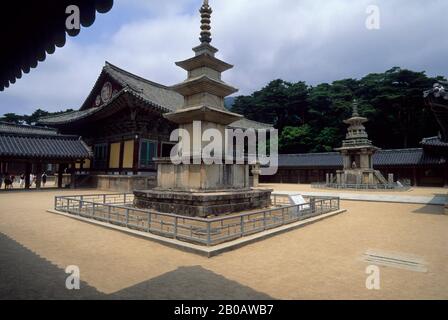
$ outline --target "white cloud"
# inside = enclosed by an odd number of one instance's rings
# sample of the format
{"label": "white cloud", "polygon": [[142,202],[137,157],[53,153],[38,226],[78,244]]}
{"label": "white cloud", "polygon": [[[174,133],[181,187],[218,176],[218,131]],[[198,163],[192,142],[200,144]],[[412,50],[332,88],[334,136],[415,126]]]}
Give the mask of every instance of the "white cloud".
{"label": "white cloud", "polygon": [[[228,62],[234,64],[235,68],[223,74],[226,81],[241,89],[240,93],[246,94],[260,88],[275,77],[293,81],[304,80],[312,84],[349,77],[360,77],[370,72],[381,72],[396,65],[421,71],[426,70],[431,75],[444,73],[448,68],[448,59],[443,57],[448,48],[443,36],[445,29],[445,14],[448,8],[448,1],[425,2],[416,0],[361,0],[357,1],[339,0],[209,0],[215,12],[212,16],[212,44],[220,49],[218,56]],[[192,55],[191,48],[199,43],[199,0],[162,1],[132,0],[115,1],[114,14],[130,14],[126,21],[108,37],[98,37],[97,42],[84,43],[77,38],[71,38],[65,47],[58,50],[43,63],[0,95],[0,113],[11,111],[19,113],[29,112],[38,107],[53,110],[79,106],[88,94],[106,60],[154,81],[170,85],[185,79],[185,72],[173,64]],[[371,31],[365,29],[366,9],[369,4],[377,4],[381,11],[381,30]],[[91,35],[95,34],[95,24],[86,31]],[[108,14],[96,22],[108,18]],[[136,19],[131,19],[134,11]]]}

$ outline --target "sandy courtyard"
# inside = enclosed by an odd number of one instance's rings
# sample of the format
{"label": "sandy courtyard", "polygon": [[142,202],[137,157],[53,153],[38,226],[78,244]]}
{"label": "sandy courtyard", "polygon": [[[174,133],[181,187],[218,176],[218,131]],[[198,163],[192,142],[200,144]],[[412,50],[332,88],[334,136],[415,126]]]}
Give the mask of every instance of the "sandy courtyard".
{"label": "sandy courtyard", "polygon": [[[448,217],[441,206],[342,201],[341,205],[347,212],[316,223],[209,259],[174,249],[146,240],[46,212],[52,206],[55,194],[87,194],[93,191],[53,191],[0,193],[0,299],[17,298],[71,298],[125,299],[129,298],[156,299],[386,299],[448,299]],[[381,290],[367,290],[365,284],[367,263],[360,259],[363,253],[370,249],[411,254],[424,259],[428,272],[418,272],[390,267],[380,267]],[[69,264],[80,267],[81,290],[70,291],[65,288],[65,269]],[[423,190],[416,189],[415,193],[439,192],[444,190]],[[285,190],[283,185],[269,185],[277,190]],[[286,190],[295,190],[289,186]]]}

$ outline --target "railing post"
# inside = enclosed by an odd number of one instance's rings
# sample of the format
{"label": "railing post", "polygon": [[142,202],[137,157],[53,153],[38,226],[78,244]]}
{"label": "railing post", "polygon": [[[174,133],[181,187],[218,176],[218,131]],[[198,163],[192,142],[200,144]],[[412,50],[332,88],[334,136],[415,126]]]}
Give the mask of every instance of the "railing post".
{"label": "railing post", "polygon": [[103,204],[106,204],[106,194],[103,194]]}
{"label": "railing post", "polygon": [[311,214],[315,213],[316,210],[315,205],[315,198],[313,197],[311,198],[310,199],[310,204]]}
{"label": "railing post", "polygon": [[148,212],[148,220],[147,224],[148,222],[147,228],[147,232],[150,232],[151,216],[151,214],[152,213]]}
{"label": "railing post", "polygon": [[126,209],[125,214],[125,219],[126,227],[128,227],[129,219],[129,209]]}
{"label": "railing post", "polygon": [[177,239],[177,235],[178,221],[178,217],[175,217],[174,226],[174,239]]}
{"label": "railing post", "polygon": [[124,201],[123,199],[124,203],[125,205],[127,200],[127,195],[128,194],[124,193]]}
{"label": "railing post", "polygon": [[211,223],[209,220],[207,223],[207,246],[210,246],[211,244]]}
{"label": "railing post", "polygon": [[57,208],[58,198],[59,197],[55,196],[54,201],[54,209],[57,210],[58,206]]}
{"label": "railing post", "polygon": [[245,235],[244,234],[244,216],[241,216],[240,222],[241,232],[241,236]]}
{"label": "railing post", "polygon": [[108,223],[110,223],[111,210],[111,206],[108,206]]}
{"label": "railing post", "polygon": [[263,214],[263,230],[266,230],[266,211],[264,211]]}
{"label": "railing post", "polygon": [[282,208],[281,212],[281,216],[282,220],[281,218],[282,224],[283,225],[284,225],[285,219],[284,214],[285,208]]}
{"label": "railing post", "polygon": [[67,198],[67,212],[70,213],[70,200],[71,199]]}
{"label": "railing post", "polygon": [[97,203],[93,202],[92,210],[92,214],[91,217],[93,218],[95,215],[95,210],[96,204]]}

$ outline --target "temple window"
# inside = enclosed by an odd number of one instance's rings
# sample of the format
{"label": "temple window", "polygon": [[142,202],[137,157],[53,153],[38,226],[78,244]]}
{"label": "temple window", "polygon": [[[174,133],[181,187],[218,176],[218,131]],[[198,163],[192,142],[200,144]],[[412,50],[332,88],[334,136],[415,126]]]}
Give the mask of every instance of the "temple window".
{"label": "temple window", "polygon": [[140,167],[143,168],[150,168],[154,167],[153,157],[157,157],[157,142],[149,140],[142,139],[140,143]]}
{"label": "temple window", "polygon": [[107,167],[108,153],[108,145],[106,144],[98,144],[94,145],[94,154],[93,167],[96,169],[104,169]]}

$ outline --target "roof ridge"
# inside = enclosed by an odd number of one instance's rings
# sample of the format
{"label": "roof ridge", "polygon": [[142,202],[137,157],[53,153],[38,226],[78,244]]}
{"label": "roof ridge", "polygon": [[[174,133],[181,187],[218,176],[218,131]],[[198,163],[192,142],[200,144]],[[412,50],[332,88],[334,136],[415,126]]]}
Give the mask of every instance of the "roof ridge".
{"label": "roof ridge", "polygon": [[[271,124],[267,123],[254,120],[250,119],[247,118],[243,116],[246,121],[247,119],[247,121],[261,124],[269,126],[273,126],[273,124]],[[233,112],[231,109],[228,111]]]}
{"label": "roof ridge", "polygon": [[20,124],[12,123],[4,121],[0,121],[0,124],[14,127],[23,128],[27,128],[34,129],[38,130],[47,131],[57,132],[57,129],[48,127],[40,126],[25,124]]}
{"label": "roof ridge", "polygon": [[399,148],[395,149],[381,149],[376,152],[389,152],[406,151],[419,151],[424,149],[422,148]]}
{"label": "roof ridge", "polygon": [[154,86],[156,86],[163,89],[171,90],[168,86],[152,81],[135,74],[121,68],[107,61],[104,63],[106,63],[105,67],[109,67],[115,70],[116,71],[126,75],[134,78],[140,81],[142,81]]}
{"label": "roof ridge", "polygon": [[39,134],[15,132],[0,132],[0,136],[24,137],[28,137],[38,139],[52,139],[63,138],[77,140],[81,137],[80,136],[74,135],[54,134]]}
{"label": "roof ridge", "polygon": [[[302,153],[284,154],[280,154],[278,155],[285,156],[297,156],[324,155],[330,155],[341,154],[338,152],[319,152],[313,153],[315,152],[311,152],[307,153]],[[420,151],[424,150],[422,149],[424,148],[398,148],[396,149],[381,149],[377,151],[377,153],[392,152]]]}
{"label": "roof ridge", "polygon": [[315,153],[309,152],[311,153],[303,153],[287,154],[280,154],[278,155],[287,156],[299,156],[316,155],[325,155],[329,154],[330,155],[339,154],[339,152],[319,152]]}
{"label": "roof ridge", "polygon": [[82,110],[73,110],[71,111],[65,111],[60,113],[49,115],[43,116],[38,118],[38,122],[40,120],[48,119],[49,118],[53,118],[59,116],[61,116],[69,114],[76,113]]}

